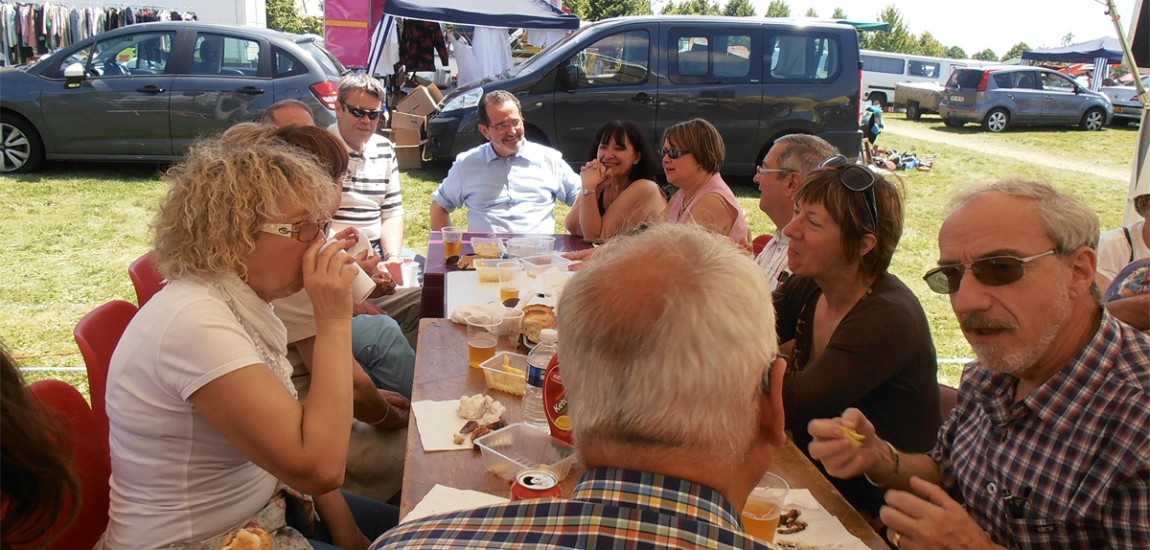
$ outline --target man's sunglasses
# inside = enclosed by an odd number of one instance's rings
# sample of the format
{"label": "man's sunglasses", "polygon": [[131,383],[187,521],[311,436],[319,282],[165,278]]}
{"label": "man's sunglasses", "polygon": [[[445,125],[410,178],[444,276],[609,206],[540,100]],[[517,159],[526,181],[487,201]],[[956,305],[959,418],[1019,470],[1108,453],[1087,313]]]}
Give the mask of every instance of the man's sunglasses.
{"label": "man's sunglasses", "polygon": [[362,118],[366,116],[369,120],[375,121],[385,112],[384,109],[376,110],[365,109],[344,104],[344,107],[346,111],[356,118]]}
{"label": "man's sunglasses", "polygon": [[309,243],[314,240],[321,234],[326,234],[331,226],[332,221],[330,220],[304,221],[288,224],[264,224],[260,226],[259,231],[290,238],[293,237],[300,242],[305,243]]}
{"label": "man's sunglasses", "polygon": [[1016,282],[1024,276],[1024,265],[1036,259],[1055,254],[1057,250],[1053,249],[1042,253],[1022,258],[1007,256],[999,256],[984,258],[970,262],[945,265],[929,270],[923,277],[932,291],[941,294],[950,294],[958,291],[967,265],[978,281],[986,286],[1002,286]]}
{"label": "man's sunglasses", "polygon": [[878,216],[873,186],[876,180],[876,176],[870,169],[863,165],[851,163],[846,156],[839,154],[819,162],[818,169],[839,169],[838,181],[849,190],[856,192],[862,192],[867,205],[871,223],[870,228],[872,232],[877,233]]}
{"label": "man's sunglasses", "polygon": [[677,159],[686,154],[690,154],[690,151],[682,149],[676,149],[670,148],[664,149],[660,148],[657,152],[658,156],[661,157],[666,156],[672,159]]}

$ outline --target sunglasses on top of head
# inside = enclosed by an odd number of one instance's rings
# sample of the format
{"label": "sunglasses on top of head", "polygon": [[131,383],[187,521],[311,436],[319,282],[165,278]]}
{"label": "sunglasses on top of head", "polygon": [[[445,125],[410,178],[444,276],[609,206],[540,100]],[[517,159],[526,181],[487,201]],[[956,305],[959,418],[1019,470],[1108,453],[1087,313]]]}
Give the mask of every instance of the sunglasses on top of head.
{"label": "sunglasses on top of head", "polygon": [[969,268],[979,282],[987,286],[1002,286],[1016,282],[1022,278],[1025,272],[1024,265],[1032,261],[1050,255],[1056,254],[1056,250],[1052,249],[1042,253],[1022,258],[1018,258],[1011,256],[997,256],[979,259],[969,262],[944,265],[930,270],[923,277],[932,291],[941,294],[950,294],[958,291],[965,271]]}
{"label": "sunglasses on top of head", "polygon": [[277,224],[267,223],[260,226],[260,231],[284,237],[292,238],[293,237],[298,241],[304,243],[309,243],[316,239],[320,234],[326,234],[331,226],[332,221],[330,220],[302,221],[289,224]]}
{"label": "sunglasses on top of head", "polygon": [[677,159],[684,155],[692,153],[690,151],[683,149],[665,148],[661,148],[657,150],[658,157],[666,156],[672,159]]}
{"label": "sunglasses on top of head", "polygon": [[368,119],[374,121],[378,119],[384,111],[384,109],[376,110],[365,109],[344,104],[345,110],[355,118],[362,118],[366,116]]}
{"label": "sunglasses on top of head", "polygon": [[828,158],[818,164],[818,169],[839,169],[838,182],[851,191],[863,193],[868,208],[871,224],[869,229],[873,232],[877,232],[878,215],[873,187],[877,177],[868,167],[860,164],[852,163],[846,156],[839,154]]}

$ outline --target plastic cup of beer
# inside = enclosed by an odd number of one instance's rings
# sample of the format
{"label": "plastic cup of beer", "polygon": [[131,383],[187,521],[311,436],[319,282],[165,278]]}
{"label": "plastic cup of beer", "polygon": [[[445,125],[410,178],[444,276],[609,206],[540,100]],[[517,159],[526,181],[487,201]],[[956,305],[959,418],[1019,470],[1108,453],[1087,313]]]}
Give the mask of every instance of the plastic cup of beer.
{"label": "plastic cup of beer", "polygon": [[500,292],[500,303],[506,303],[510,298],[518,299],[520,295],[520,281],[523,270],[522,264],[517,261],[505,261],[497,264],[499,274]]}
{"label": "plastic cup of beer", "polygon": [[464,231],[464,227],[454,226],[448,226],[441,229],[445,259],[455,256],[460,256],[462,245],[462,239]]}
{"label": "plastic cup of beer", "polygon": [[472,368],[480,368],[480,364],[493,357],[496,351],[502,320],[498,315],[478,314],[466,318],[468,334],[469,363]]}
{"label": "plastic cup of beer", "polygon": [[746,533],[761,541],[773,542],[779,524],[781,512],[789,486],[780,476],[767,471],[748,498],[741,515]]}

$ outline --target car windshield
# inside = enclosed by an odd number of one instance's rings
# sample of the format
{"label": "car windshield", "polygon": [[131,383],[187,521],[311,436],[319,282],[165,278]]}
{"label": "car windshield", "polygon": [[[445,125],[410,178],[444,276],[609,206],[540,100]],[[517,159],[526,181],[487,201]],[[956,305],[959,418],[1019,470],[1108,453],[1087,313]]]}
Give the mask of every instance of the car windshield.
{"label": "car windshield", "polygon": [[501,76],[510,77],[514,77],[532,70],[537,66],[546,66],[551,59],[558,56],[557,52],[562,49],[562,45],[575,39],[584,33],[592,26],[586,26],[576,31],[567,35],[562,39],[549,45],[545,48],[524,62],[514,66]]}

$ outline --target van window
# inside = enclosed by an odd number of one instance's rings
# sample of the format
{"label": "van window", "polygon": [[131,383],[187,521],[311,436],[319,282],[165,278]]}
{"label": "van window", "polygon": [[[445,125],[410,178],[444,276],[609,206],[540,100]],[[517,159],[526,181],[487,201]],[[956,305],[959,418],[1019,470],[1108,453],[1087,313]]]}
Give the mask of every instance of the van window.
{"label": "van window", "polygon": [[863,54],[859,56],[862,62],[864,71],[903,75],[905,68],[905,63],[902,59],[881,57]]}
{"label": "van window", "polygon": [[911,60],[909,63],[909,75],[913,76],[917,76],[935,79],[939,78],[940,68],[940,63]]}
{"label": "van window", "polygon": [[674,83],[683,84],[713,83],[717,84],[750,82],[759,80],[757,67],[751,62],[759,48],[759,40],[748,33],[709,33],[691,29],[672,30],[670,34],[674,48],[669,57],[669,80]]}
{"label": "van window", "polygon": [[579,79],[578,88],[598,88],[614,86],[639,84],[646,81],[649,71],[650,38],[647,30],[633,30],[604,37],[581,51],[568,60],[567,66],[576,66]]}
{"label": "van window", "polygon": [[840,44],[836,37],[829,35],[819,35],[808,33],[779,34],[772,37],[769,43],[769,75],[771,79],[821,81],[833,79],[839,74],[842,56]]}

